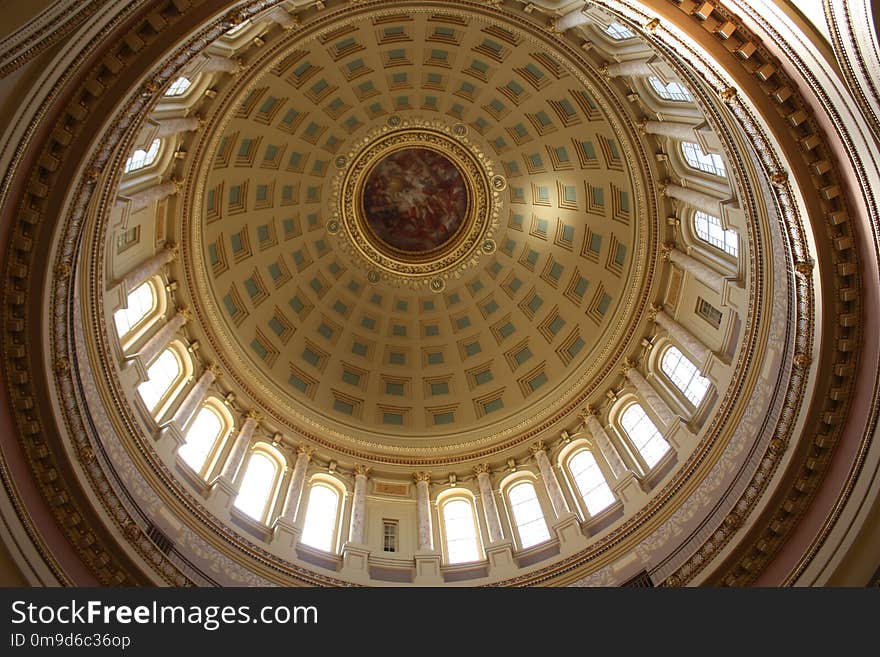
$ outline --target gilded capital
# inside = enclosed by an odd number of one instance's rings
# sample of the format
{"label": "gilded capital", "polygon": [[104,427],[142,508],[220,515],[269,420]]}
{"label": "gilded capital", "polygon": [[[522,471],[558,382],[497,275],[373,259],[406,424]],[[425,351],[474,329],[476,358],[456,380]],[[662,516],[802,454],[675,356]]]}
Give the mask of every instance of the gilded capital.
{"label": "gilded capital", "polygon": [[221,368],[217,364],[212,362],[213,363],[208,364],[204,371],[209,372],[214,375],[215,378],[219,378],[222,374]]}
{"label": "gilded capital", "polygon": [[609,73],[609,68],[610,62],[604,62],[599,66],[598,71],[603,77],[608,78],[613,77]]}
{"label": "gilded capital", "polygon": [[654,304],[652,303],[649,308],[647,315],[649,321],[655,322],[659,313],[663,312],[663,308],[662,304]]}
{"label": "gilded capital", "polygon": [[738,93],[735,87],[727,87],[719,93],[721,99],[727,102],[731,101],[737,97]]}
{"label": "gilded capital", "polygon": [[645,24],[646,31],[653,33],[658,29],[661,23],[659,19],[655,17]]}
{"label": "gilded capital", "polygon": [[362,464],[356,464],[353,469],[353,472],[356,477],[359,476],[369,477],[372,470],[372,468],[366,465]]}
{"label": "gilded capital", "polygon": [[546,446],[543,441],[540,440],[529,446],[529,451],[532,456],[536,455],[539,452],[546,452]]}
{"label": "gilded capital", "polygon": [[263,419],[261,414],[254,410],[249,410],[244,413],[245,420],[253,420],[258,422]]}
{"label": "gilded capital", "polygon": [[192,320],[192,313],[190,309],[182,306],[177,308],[177,314],[183,318],[187,322]]}
{"label": "gilded capital", "polygon": [[629,371],[636,368],[638,364],[636,360],[629,357],[626,357],[624,360],[623,365],[621,369],[621,372],[625,377]]}
{"label": "gilded capital", "polygon": [[297,454],[305,454],[309,460],[312,458],[315,452],[315,448],[311,446],[301,444],[296,447]]}
{"label": "gilded capital", "polygon": [[431,481],[431,476],[429,472],[423,471],[413,473],[412,477],[415,483],[423,482],[430,483]]}
{"label": "gilded capital", "polygon": [[660,244],[660,252],[662,257],[667,261],[670,257],[672,252],[676,247],[676,243],[673,241],[668,241]]}
{"label": "gilded capital", "polygon": [[490,469],[488,464],[482,463],[474,466],[473,471],[476,475],[485,474],[490,474]]}
{"label": "gilded capital", "polygon": [[783,171],[780,171],[775,173],[770,176],[770,180],[773,185],[777,187],[784,187],[788,182],[789,176],[787,172]]}
{"label": "gilded capital", "polygon": [[807,276],[811,275],[814,267],[814,261],[811,259],[805,259],[807,260],[800,261],[796,263],[795,268],[796,272],[802,275]]}
{"label": "gilded capital", "polygon": [[180,249],[178,244],[173,242],[169,242],[165,244],[165,251],[169,254],[172,261],[177,259],[180,253]]}

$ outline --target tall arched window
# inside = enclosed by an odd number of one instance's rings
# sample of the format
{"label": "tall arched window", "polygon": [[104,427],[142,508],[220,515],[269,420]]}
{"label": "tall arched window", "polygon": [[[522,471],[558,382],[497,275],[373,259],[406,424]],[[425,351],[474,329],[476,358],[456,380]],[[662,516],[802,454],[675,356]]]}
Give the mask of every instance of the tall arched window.
{"label": "tall arched window", "polygon": [[127,173],[147,167],[154,162],[158,154],[161,143],[161,139],[155,139],[147,150],[141,149],[137,149],[127,160],[125,165],[124,172]]}
{"label": "tall arched window", "polygon": [[158,296],[151,280],[143,283],[130,292],[127,297],[126,307],[118,310],[113,314],[118,336],[122,338],[126,337],[139,325],[158,309]]}
{"label": "tall arched window", "polygon": [[207,404],[201,408],[186,433],[185,442],[178,451],[182,459],[196,472],[202,473],[213,450],[224,433],[224,422],[216,410]]}
{"label": "tall arched window", "polygon": [[336,537],[338,525],[340,495],[338,490],[325,483],[319,482],[312,485],[309,492],[308,502],[301,541],[305,544],[315,548],[329,552],[335,551]]}
{"label": "tall arched window", "polygon": [[633,38],[637,35],[628,28],[619,22],[612,22],[606,27],[605,32],[615,40],[624,40]]}
{"label": "tall arched window", "polygon": [[544,515],[533,484],[528,481],[522,481],[511,486],[507,493],[511,511],[522,548],[527,548],[545,541],[549,540],[550,536]]}
{"label": "tall arched window", "polygon": [[444,503],[440,510],[441,520],[444,531],[444,539],[448,563],[462,563],[476,561],[481,558],[475,512],[471,501],[460,497],[456,497]]}
{"label": "tall arched window", "polygon": [[239,492],[235,500],[235,507],[247,515],[259,521],[265,521],[272,495],[274,491],[279,470],[278,462],[268,454],[262,451],[255,450],[251,454],[241,481]]}
{"label": "tall arched window", "polygon": [[613,503],[615,498],[593,454],[587,450],[580,450],[568,461],[568,468],[587,509],[591,516],[595,516]]}
{"label": "tall arched window", "polygon": [[188,78],[184,77],[178,77],[169,87],[164,95],[169,97],[178,96],[185,94],[192,84]]}
{"label": "tall arched window", "polygon": [[696,234],[699,239],[721,250],[730,255],[734,256],[738,256],[738,232],[732,229],[723,229],[721,222],[719,218],[701,211],[697,211],[694,216],[694,229]]}
{"label": "tall arched window", "polygon": [[623,429],[649,468],[653,468],[662,458],[669,449],[669,444],[662,436],[657,428],[639,404],[631,404],[621,415],[620,422]]}
{"label": "tall arched window", "polygon": [[689,91],[682,85],[674,80],[665,84],[655,77],[651,76],[649,79],[649,83],[660,98],[666,100],[678,102],[692,102],[693,98]]}
{"label": "tall arched window", "polygon": [[700,145],[692,142],[683,141],[681,144],[681,150],[688,165],[693,168],[716,176],[722,177],[726,177],[726,166],[720,155],[713,153],[704,153]]}
{"label": "tall arched window", "polygon": [[664,353],[661,362],[661,369],[682,393],[686,396],[688,400],[696,406],[703,400],[711,384],[709,380],[702,376],[698,368],[675,346],[669,346]]}
{"label": "tall arched window", "polygon": [[166,348],[147,369],[147,380],[138,385],[138,392],[147,407],[154,416],[158,414],[161,403],[184,376],[184,369],[179,355],[175,349]]}

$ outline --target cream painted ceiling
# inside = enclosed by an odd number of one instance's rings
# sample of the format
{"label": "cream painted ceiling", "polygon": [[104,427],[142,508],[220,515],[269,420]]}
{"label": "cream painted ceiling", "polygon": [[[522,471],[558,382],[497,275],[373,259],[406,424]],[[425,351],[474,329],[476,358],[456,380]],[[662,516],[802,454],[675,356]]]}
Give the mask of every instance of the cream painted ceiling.
{"label": "cream painted ceiling", "polygon": [[[455,441],[458,436],[502,433],[556,411],[594,382],[633,318],[627,316],[646,274],[646,228],[638,209],[643,202],[630,167],[627,139],[600,92],[562,57],[517,28],[462,12],[391,14],[385,13],[297,42],[271,69],[254,81],[223,128],[207,178],[198,228],[205,285],[195,296],[218,319],[212,327],[224,360],[242,374],[268,409],[294,424],[307,418],[312,430],[327,430],[379,441]],[[332,210],[331,183],[337,171],[334,160],[367,132],[386,126],[391,115],[467,125],[469,142],[483,151],[509,180],[495,237],[498,252],[483,256],[438,294],[386,282],[369,283],[367,267],[348,256],[325,227]]]}

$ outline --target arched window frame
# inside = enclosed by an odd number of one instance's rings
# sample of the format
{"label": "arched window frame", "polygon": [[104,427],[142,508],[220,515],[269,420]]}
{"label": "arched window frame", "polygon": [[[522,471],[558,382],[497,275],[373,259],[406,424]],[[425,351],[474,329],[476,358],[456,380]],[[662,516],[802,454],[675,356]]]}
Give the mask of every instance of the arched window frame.
{"label": "arched window frame", "polygon": [[[662,424],[647,403],[631,393],[620,395],[618,402],[613,406],[609,417],[611,425],[633,461],[638,467],[642,475],[646,475],[661,463],[672,448],[663,432]],[[641,451],[636,445],[635,441],[624,427],[622,419],[627,410],[633,406],[639,406],[657,430],[660,436],[668,444],[668,449],[660,459],[654,465],[649,465]]]}
{"label": "arched window frame", "polygon": [[466,501],[470,506],[476,539],[477,562],[485,559],[484,543],[481,524],[477,512],[477,507],[475,497],[470,491],[462,488],[454,488],[442,492],[437,495],[436,507],[438,514],[438,525],[443,562],[453,566],[472,562],[450,562],[450,555],[448,545],[448,540],[444,510],[449,503],[458,500]]}
{"label": "arched window frame", "polygon": [[681,140],[678,145],[684,163],[688,168],[706,175],[714,177],[717,179],[728,180],[728,167],[722,156],[717,153],[705,152],[700,143]]}
{"label": "arched window frame", "polygon": [[155,137],[145,149],[134,149],[126,160],[123,171],[123,176],[131,176],[138,175],[149,169],[159,160],[165,144],[163,140]]}
{"label": "arched window frame", "polygon": [[[126,352],[167,312],[167,294],[161,277],[157,275],[147,280],[144,284],[148,285],[152,293],[153,301],[152,308],[122,335],[117,334],[122,351]],[[113,312],[113,323],[116,327],[116,315],[128,307],[128,297],[121,306]],[[135,290],[141,286],[138,285]]]}
{"label": "arched window frame", "polygon": [[148,414],[157,422],[163,417],[180,394],[188,381],[193,377],[193,366],[191,358],[185,346],[178,340],[172,340],[169,344],[150,364],[146,364],[147,370],[165,351],[170,351],[176,358],[180,367],[177,376],[166,390],[153,409],[146,408]]}
{"label": "arched window frame", "polygon": [[[728,261],[737,262],[740,251],[740,235],[737,229],[730,227],[725,228],[721,217],[698,210],[694,210],[690,215],[688,223],[694,243],[704,250],[710,250],[713,255],[719,256]],[[710,225],[717,225],[724,233],[723,246],[709,240],[712,238],[701,236],[696,223],[705,219]],[[717,220],[717,224],[711,220]]]}
{"label": "arched window frame", "polygon": [[266,457],[274,464],[275,468],[273,479],[269,494],[265,500],[262,512],[258,517],[253,517],[236,507],[238,512],[255,521],[269,526],[276,505],[284,476],[287,466],[287,462],[283,454],[270,444],[260,441],[252,445],[237,474],[237,483],[240,487],[246,475],[248,466],[255,455],[261,455]]}
{"label": "arched window frame", "polygon": [[[340,551],[340,547],[343,539],[343,527],[346,511],[346,501],[349,496],[345,485],[338,479],[330,475],[322,473],[315,473],[310,479],[303,493],[300,504],[303,526],[304,527],[312,492],[316,486],[330,488],[337,496],[337,507],[334,522],[333,532],[330,543],[331,547],[330,552],[336,554]],[[321,550],[312,546],[307,546],[312,549]]]}
{"label": "arched window frame", "polygon": [[[571,466],[571,461],[579,454],[583,452],[589,452],[593,457],[605,481],[609,488],[614,499],[605,509],[601,510],[599,514],[604,513],[619,500],[611,485],[614,479],[611,468],[599,450],[595,448],[591,440],[583,439],[574,440],[561,451],[558,457],[557,462],[563,474],[567,488],[581,518],[586,521],[593,517],[579,488]],[[613,439],[609,435],[609,440]]]}
{"label": "arched window frame", "polygon": [[[505,511],[517,549],[524,550],[540,547],[553,538],[553,531],[549,521],[553,516],[549,501],[544,494],[545,485],[540,481],[540,477],[531,471],[524,470],[510,474],[499,483]],[[513,511],[513,505],[510,495],[511,490],[524,483],[532,486],[542,514],[542,518],[547,530],[547,538],[543,541],[524,547],[518,524]]]}
{"label": "arched window frame", "polygon": [[230,436],[236,428],[232,415],[224,402],[216,397],[210,395],[199,408],[184,433],[185,439],[192,428],[199,413],[206,411],[216,414],[221,426],[219,433],[214,437],[212,445],[206,456],[205,461],[197,471],[181,457],[181,462],[205,480],[209,480],[216,469],[221,455],[224,451]]}
{"label": "arched window frame", "polygon": [[180,75],[171,82],[163,94],[163,98],[181,99],[187,95],[193,88],[193,79],[187,75]]}
{"label": "arched window frame", "polygon": [[[648,364],[656,379],[663,384],[661,393],[666,397],[671,397],[674,403],[688,415],[693,415],[711,395],[713,385],[711,380],[703,374],[698,365],[684,349],[667,338],[657,345]],[[696,376],[701,376],[709,382],[704,395],[696,404],[681,387],[677,384],[663,367],[664,359],[671,349],[677,350],[696,370]]]}
{"label": "arched window frame", "polygon": [[[671,80],[665,84],[658,78],[654,76],[649,76],[647,80],[647,84],[657,98],[664,102],[686,104],[693,104],[694,100],[692,95],[688,89],[677,80]],[[670,91],[671,86],[677,87]]]}

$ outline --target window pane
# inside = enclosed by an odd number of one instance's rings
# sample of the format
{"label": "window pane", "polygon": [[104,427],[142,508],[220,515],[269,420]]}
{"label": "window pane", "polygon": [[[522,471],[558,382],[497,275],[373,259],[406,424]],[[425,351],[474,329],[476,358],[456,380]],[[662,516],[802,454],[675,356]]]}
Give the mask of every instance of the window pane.
{"label": "window pane", "polygon": [[664,84],[657,77],[650,77],[649,82],[654,90],[661,99],[682,102],[692,102],[693,99],[690,93],[684,86],[679,83],[674,81]]}
{"label": "window pane", "polygon": [[462,499],[456,499],[445,504],[442,508],[442,514],[446,539],[448,563],[459,563],[475,561],[480,559],[476,530],[476,523],[472,504]]}
{"label": "window pane", "polygon": [[309,546],[329,552],[334,551],[333,540],[335,535],[338,515],[339,496],[337,492],[329,486],[317,484],[311,487],[301,541]]}
{"label": "window pane", "polygon": [[164,96],[179,96],[185,94],[191,85],[191,81],[185,77],[178,77],[171,85],[166,92]]}
{"label": "window pane", "polygon": [[124,171],[126,173],[147,167],[156,159],[159,149],[161,143],[161,139],[155,139],[152,143],[148,150],[138,149],[127,159]]}
{"label": "window pane", "polygon": [[611,22],[606,28],[606,33],[616,40],[623,40],[635,37],[635,34],[629,29],[623,25],[617,22]]}
{"label": "window pane", "polygon": [[683,154],[688,165],[695,169],[702,171],[721,177],[726,176],[726,167],[722,159],[718,154],[710,153],[704,153],[698,144],[690,142],[682,142],[681,147]]}
{"label": "window pane", "polygon": [[179,455],[192,468],[197,471],[201,471],[223,428],[223,423],[215,411],[207,407],[203,407],[196,416],[186,434],[185,442],[178,451]]}
{"label": "window pane", "polygon": [[701,211],[697,211],[694,216],[694,228],[697,235],[701,240],[714,246],[733,256],[738,256],[738,232],[732,229],[723,229],[719,218]]}
{"label": "window pane", "polygon": [[659,462],[669,449],[669,445],[640,405],[634,403],[625,410],[621,417],[621,425],[648,466],[652,468]]}
{"label": "window pane", "polygon": [[127,297],[127,307],[116,311],[114,318],[118,334],[121,338],[126,335],[156,307],[156,300],[152,284],[147,282],[137,287]]}
{"label": "window pane", "polygon": [[602,473],[592,453],[585,450],[577,453],[569,462],[569,469],[577,487],[590,515],[596,515],[614,502],[615,498]]}
{"label": "window pane", "polygon": [[263,521],[265,515],[266,507],[275,483],[277,468],[276,463],[268,456],[259,452],[254,452],[248,461],[246,470],[242,480],[240,489],[235,501],[235,507],[254,519]]}
{"label": "window pane", "polygon": [[661,363],[661,369],[695,406],[699,404],[705,396],[710,384],[709,380],[702,376],[698,368],[677,348],[673,346],[667,349],[663,356]]}
{"label": "window pane", "polygon": [[508,495],[512,513],[522,547],[527,548],[550,539],[550,537],[541,507],[533,485],[528,482],[523,482],[514,486],[509,490]]}
{"label": "window pane", "polygon": [[182,373],[180,361],[174,352],[170,349],[165,349],[147,370],[147,380],[138,386],[138,392],[147,407],[151,412],[155,411],[158,404]]}

